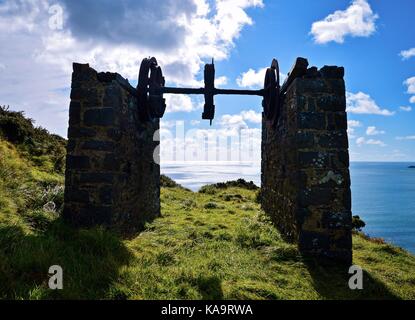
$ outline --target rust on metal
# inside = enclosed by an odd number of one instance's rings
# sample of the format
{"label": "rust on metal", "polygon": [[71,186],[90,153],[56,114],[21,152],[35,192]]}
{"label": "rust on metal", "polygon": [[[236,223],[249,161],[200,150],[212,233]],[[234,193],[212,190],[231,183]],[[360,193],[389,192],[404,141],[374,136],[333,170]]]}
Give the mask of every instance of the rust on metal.
{"label": "rust on metal", "polygon": [[162,71],[155,58],[154,57],[144,59],[141,64],[139,74],[137,89],[137,96],[140,108],[139,112],[142,119],[147,120],[158,118],[162,118],[166,109],[164,94],[197,94],[204,95],[205,101],[202,119],[210,120],[211,124],[215,114],[214,95],[250,95],[263,97],[263,105],[265,117],[268,121],[275,123],[278,118],[280,111],[280,96],[283,95],[288,87],[296,77],[302,76],[307,72],[308,62],[305,58],[298,58],[291,70],[288,77],[280,89],[280,75],[278,61],[274,58],[265,75],[264,88],[259,90],[229,89],[221,89],[215,88],[215,68],[213,58],[211,63],[205,65],[204,74],[204,88],[188,88],[166,87]]}

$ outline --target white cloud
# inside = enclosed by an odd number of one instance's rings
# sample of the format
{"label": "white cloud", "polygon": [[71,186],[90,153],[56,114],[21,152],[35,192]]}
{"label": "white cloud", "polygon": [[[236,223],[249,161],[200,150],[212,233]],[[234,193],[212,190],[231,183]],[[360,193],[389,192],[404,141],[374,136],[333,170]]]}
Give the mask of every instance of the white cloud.
{"label": "white cloud", "polygon": [[226,85],[228,82],[228,78],[225,76],[221,76],[215,79],[215,86],[220,87],[218,86]]}
{"label": "white cloud", "polygon": [[409,106],[401,106],[400,109],[402,111],[408,112],[412,111],[412,108]]}
{"label": "white cloud", "polygon": [[262,113],[255,112],[254,110],[250,110],[246,111],[245,110],[241,112],[241,114],[244,120],[257,124],[262,123]]}
{"label": "white cloud", "polygon": [[381,109],[376,103],[369,95],[362,92],[355,93],[346,92],[347,106],[347,112],[351,113],[360,114],[374,114],[386,116],[392,116],[395,112],[390,111],[386,109]]}
{"label": "white cloud", "polygon": [[406,60],[414,56],[415,56],[415,48],[412,48],[407,50],[403,50],[400,52],[400,56],[401,56],[403,60]]}
{"label": "white cloud", "polygon": [[[116,2],[107,1],[98,3],[92,0],[78,1],[57,0],[52,2],[48,0],[0,0],[0,30],[8,30],[0,33],[0,42],[9,44],[7,50],[0,50],[0,61],[7,61],[7,68],[3,70],[0,85],[2,93],[2,103],[10,104],[14,109],[24,110],[41,125],[56,133],[66,136],[72,62],[88,63],[98,71],[106,71],[117,72],[130,79],[137,79],[141,59],[148,56],[156,56],[162,68],[167,81],[179,85],[199,86],[201,69],[205,61],[213,57],[217,60],[227,59],[243,28],[254,23],[245,10],[255,7],[263,7],[262,0],[217,0],[213,2],[202,0],[192,0],[180,1],[167,0],[162,3],[151,1],[139,1],[128,0]],[[50,4],[63,4],[65,17],[63,30],[52,30],[48,25],[50,16],[48,10]],[[188,111],[192,109],[190,100],[182,97],[170,102],[169,111]],[[224,77],[218,77],[217,85],[224,85],[228,80]]]}
{"label": "white cloud", "polygon": [[248,128],[248,126],[245,121],[242,115],[241,114],[237,114],[233,115],[226,114],[222,116],[220,121],[220,125],[224,128],[231,130],[235,129],[237,131],[239,130]]}
{"label": "white cloud", "polygon": [[348,131],[347,129],[348,137],[351,139],[355,138],[355,128],[363,126],[361,125],[363,124],[359,121],[355,120],[348,120]]}
{"label": "white cloud", "polygon": [[255,70],[250,68],[249,70],[243,73],[238,77],[236,81],[239,87],[247,87],[251,88],[258,87],[262,87],[264,84],[265,75],[267,68],[262,68],[256,71]]}
{"label": "white cloud", "polygon": [[415,77],[411,77],[407,79],[404,82],[404,83],[407,87],[407,93],[410,94],[415,94]]}
{"label": "white cloud", "polygon": [[385,131],[381,130],[377,130],[375,126],[369,126],[366,131],[366,134],[370,136],[385,134]]}
{"label": "white cloud", "polygon": [[240,130],[240,129],[244,129],[248,128],[247,122],[258,124],[262,122],[262,114],[254,111],[255,110],[243,110],[239,114],[229,115],[231,114],[226,114],[221,117],[220,125],[224,128]]}
{"label": "white cloud", "polygon": [[397,137],[396,136],[396,140],[415,140],[415,135],[411,136]]}
{"label": "white cloud", "polygon": [[379,15],[374,14],[369,4],[366,0],[354,0],[346,10],[338,10],[324,18],[323,20],[317,21],[312,24],[311,33],[314,37],[314,41],[317,43],[322,44],[332,41],[339,43],[343,43],[346,36],[349,35],[356,37],[367,37],[374,33],[376,29],[375,22]]}
{"label": "white cloud", "polygon": [[166,129],[170,129],[176,126],[176,121],[172,121],[162,120],[160,122],[160,126],[161,130]]}
{"label": "white cloud", "polygon": [[366,142],[366,144],[371,145],[377,145],[383,147],[387,146],[386,145],[383,141],[379,140],[369,139]]}
{"label": "white cloud", "polygon": [[[253,88],[261,88],[265,85],[264,84],[265,75],[267,68],[261,68],[257,70],[251,69],[251,68],[247,71],[242,73],[236,80],[237,84],[240,87]],[[280,86],[285,81],[286,75],[280,72]]]}
{"label": "white cloud", "polygon": [[348,120],[348,127],[361,127],[362,125],[363,124],[359,121],[355,120]]}
{"label": "white cloud", "polygon": [[197,109],[197,106],[194,105],[191,99],[188,95],[178,94],[168,94],[165,96],[166,100],[166,106],[167,104],[166,112],[189,112],[193,111]]}
{"label": "white cloud", "polygon": [[364,137],[360,137],[356,139],[356,144],[360,147],[364,145],[375,145],[383,147],[387,146],[386,145],[383,141],[379,140],[371,139],[367,139],[367,141]]}
{"label": "white cloud", "polygon": [[[407,93],[410,94],[415,94],[415,77],[410,77],[404,81],[404,85],[408,86],[407,87]],[[411,96],[409,100],[410,103],[415,103],[415,96]]]}
{"label": "white cloud", "polygon": [[365,143],[365,139],[364,137],[360,137],[356,139],[356,144],[359,146],[363,145]]}
{"label": "white cloud", "polygon": [[192,126],[196,126],[200,124],[202,122],[198,120],[191,120],[190,122]]}

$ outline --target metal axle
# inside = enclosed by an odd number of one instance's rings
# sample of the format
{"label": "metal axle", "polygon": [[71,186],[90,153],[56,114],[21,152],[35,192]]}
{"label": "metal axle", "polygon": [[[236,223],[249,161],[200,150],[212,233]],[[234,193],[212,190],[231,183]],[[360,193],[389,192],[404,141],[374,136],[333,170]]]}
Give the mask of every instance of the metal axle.
{"label": "metal axle", "polygon": [[271,67],[266,70],[263,89],[257,90],[231,89],[221,89],[215,88],[215,67],[213,62],[205,65],[204,74],[204,82],[205,86],[202,88],[187,88],[165,87],[165,80],[155,57],[144,59],[141,63],[137,88],[137,96],[140,108],[139,113],[142,119],[147,120],[162,117],[166,109],[166,102],[162,95],[167,94],[195,94],[204,95],[205,101],[202,117],[204,119],[212,121],[215,115],[214,95],[241,95],[258,96],[263,97],[264,114],[267,120],[274,123],[278,119],[280,106],[280,97],[295,77],[301,76],[306,72],[308,63],[306,59],[298,58],[288,78],[281,89],[279,83],[279,68],[277,60],[272,60]]}
{"label": "metal axle", "polygon": [[[244,95],[259,96],[263,97],[265,93],[264,89],[256,90],[252,90],[230,89],[223,89],[213,88],[213,95]],[[168,94],[204,94],[207,92],[206,88],[185,88],[167,87],[164,87],[157,89],[157,93]]]}

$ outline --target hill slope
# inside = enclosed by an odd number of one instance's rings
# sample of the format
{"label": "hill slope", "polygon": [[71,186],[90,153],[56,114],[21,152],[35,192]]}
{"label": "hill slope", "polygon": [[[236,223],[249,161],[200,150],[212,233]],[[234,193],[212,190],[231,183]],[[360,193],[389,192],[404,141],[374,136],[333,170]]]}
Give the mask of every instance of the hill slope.
{"label": "hill slope", "polygon": [[[364,290],[348,290],[348,274],[332,266],[322,266],[301,257],[295,246],[284,242],[260,209],[256,201],[256,191],[247,184],[231,183],[205,187],[198,194],[180,187],[165,178],[161,194],[162,216],[147,225],[144,231],[132,239],[123,239],[102,228],[87,230],[75,230],[63,224],[60,215],[63,198],[63,170],[59,165],[59,151],[65,142],[48,134],[33,139],[38,146],[48,146],[57,152],[40,151],[35,155],[26,139],[12,142],[2,131],[0,114],[0,298],[47,299],[253,299],[354,299],[358,298],[387,299],[415,299],[415,257],[402,250],[377,239],[370,239],[358,234],[354,235],[354,262],[365,269]],[[64,274],[64,289],[60,291],[48,290],[48,270],[51,265],[62,265]]]}

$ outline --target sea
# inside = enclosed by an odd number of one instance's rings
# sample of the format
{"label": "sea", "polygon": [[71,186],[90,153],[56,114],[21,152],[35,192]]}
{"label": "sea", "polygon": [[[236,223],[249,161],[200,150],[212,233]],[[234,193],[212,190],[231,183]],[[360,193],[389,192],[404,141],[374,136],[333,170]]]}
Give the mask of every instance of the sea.
{"label": "sea", "polygon": [[[352,209],[353,215],[358,215],[367,223],[363,231],[371,237],[380,237],[415,254],[415,169],[408,168],[415,163],[393,162],[352,162],[350,166],[352,197]],[[242,178],[248,181],[252,181],[260,187],[260,166],[256,164],[244,164],[236,163],[230,164],[216,163],[194,164],[161,164],[161,172],[167,175],[185,187],[196,191],[203,185]]]}

